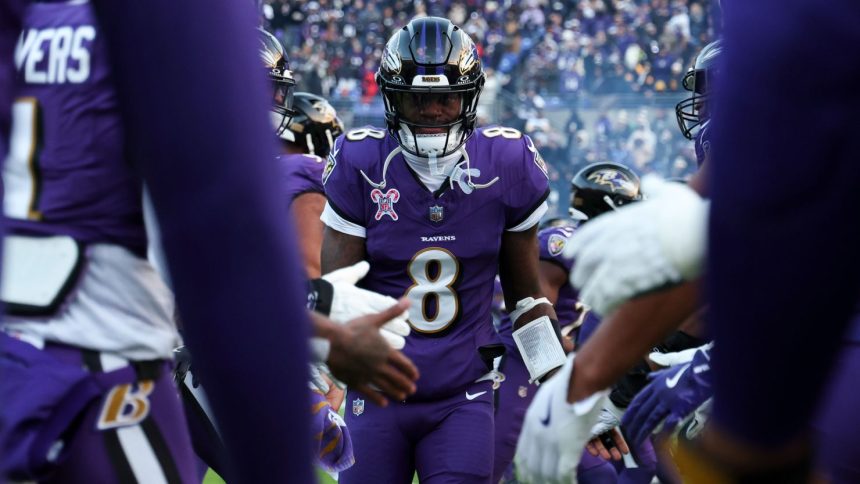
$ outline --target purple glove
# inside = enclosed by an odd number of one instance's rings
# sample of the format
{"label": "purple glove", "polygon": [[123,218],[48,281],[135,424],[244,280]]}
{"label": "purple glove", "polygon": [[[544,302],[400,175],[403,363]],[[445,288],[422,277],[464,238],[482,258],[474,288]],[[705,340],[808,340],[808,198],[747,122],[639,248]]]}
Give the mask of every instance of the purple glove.
{"label": "purple glove", "polygon": [[654,380],[640,392],[631,403],[622,419],[622,429],[625,437],[631,446],[640,446],[665,418],[664,429],[668,431],[675,428],[678,423],[713,395],[709,350],[711,346],[706,346],[697,350],[691,362],[651,373],[648,377]]}

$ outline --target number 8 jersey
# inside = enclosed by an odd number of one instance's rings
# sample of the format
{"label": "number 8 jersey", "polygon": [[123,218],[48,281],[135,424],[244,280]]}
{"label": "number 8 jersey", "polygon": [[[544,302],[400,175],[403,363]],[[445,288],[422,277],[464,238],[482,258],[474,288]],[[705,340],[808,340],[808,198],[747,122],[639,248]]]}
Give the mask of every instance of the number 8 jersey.
{"label": "number 8 jersey", "polygon": [[370,271],[361,286],[394,297],[406,296],[410,298],[409,321],[413,330],[403,351],[417,364],[422,376],[414,400],[443,398],[462,391],[487,371],[477,352],[479,346],[496,341],[490,311],[493,295],[493,280],[498,271],[501,240],[504,231],[524,231],[536,225],[547,208],[548,183],[545,163],[528,137],[511,128],[491,127],[477,130],[460,151],[461,159],[448,167],[447,178],[438,190],[431,192],[409,166],[395,140],[384,131],[371,128],[353,130],[338,138],[322,176],[328,201],[321,220],[332,229],[365,239]]}

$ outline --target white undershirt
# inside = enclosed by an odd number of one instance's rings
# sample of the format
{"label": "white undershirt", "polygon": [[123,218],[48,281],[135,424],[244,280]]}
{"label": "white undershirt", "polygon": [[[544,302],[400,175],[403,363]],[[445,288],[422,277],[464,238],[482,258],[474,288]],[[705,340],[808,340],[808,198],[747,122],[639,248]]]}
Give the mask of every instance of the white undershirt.
{"label": "white undershirt", "polygon": [[462,158],[462,154],[458,151],[435,160],[435,169],[433,169],[433,161],[426,157],[419,157],[408,153],[404,151],[402,154],[408,165],[418,176],[419,179],[430,191],[435,192],[445,183],[453,168]]}

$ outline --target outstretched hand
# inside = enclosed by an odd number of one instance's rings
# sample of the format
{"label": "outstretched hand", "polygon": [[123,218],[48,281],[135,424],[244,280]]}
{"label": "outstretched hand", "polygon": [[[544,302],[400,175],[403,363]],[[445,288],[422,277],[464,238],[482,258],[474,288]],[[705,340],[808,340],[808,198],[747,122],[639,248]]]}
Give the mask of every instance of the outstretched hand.
{"label": "outstretched hand", "polygon": [[405,355],[391,347],[379,331],[386,323],[402,314],[409,306],[408,300],[402,299],[394,305],[378,313],[357,317],[333,329],[330,336],[331,348],[328,365],[333,375],[353,389],[363,393],[373,402],[381,406],[388,405],[384,394],[397,400],[403,400],[416,391],[415,381],[420,377],[417,368]]}

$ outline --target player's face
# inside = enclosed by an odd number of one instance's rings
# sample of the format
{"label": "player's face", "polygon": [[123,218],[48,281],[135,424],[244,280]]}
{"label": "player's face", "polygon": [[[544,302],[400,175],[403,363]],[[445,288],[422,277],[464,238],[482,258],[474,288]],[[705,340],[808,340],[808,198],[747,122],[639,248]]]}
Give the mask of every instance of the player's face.
{"label": "player's face", "polygon": [[[396,96],[400,114],[405,122],[423,125],[443,125],[451,123],[458,119],[462,111],[463,98],[462,93],[398,93]],[[442,127],[438,128],[425,127],[416,129],[417,134],[433,134],[446,132],[446,128]]]}
{"label": "player's face", "polygon": [[295,86],[284,82],[273,82],[273,102],[275,106],[282,107],[288,110],[292,108],[293,100],[293,93]]}

